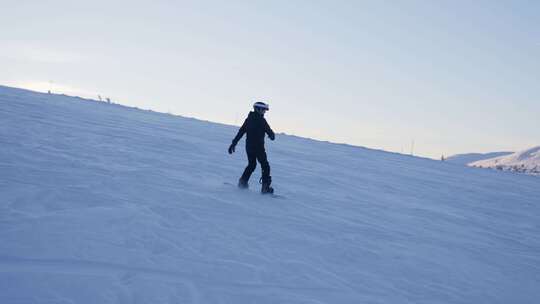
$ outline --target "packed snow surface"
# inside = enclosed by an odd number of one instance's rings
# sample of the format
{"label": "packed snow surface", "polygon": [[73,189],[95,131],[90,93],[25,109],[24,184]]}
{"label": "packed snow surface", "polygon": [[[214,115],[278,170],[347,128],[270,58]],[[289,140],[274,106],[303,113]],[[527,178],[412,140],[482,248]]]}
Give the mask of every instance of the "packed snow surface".
{"label": "packed snow surface", "polygon": [[[257,194],[259,171],[252,177],[251,190],[241,191],[223,182],[235,183],[246,163],[244,151],[239,147],[236,154],[228,155],[226,150],[238,128],[213,123],[64,96],[43,94],[0,86],[0,303],[397,303],[538,303],[540,292],[540,179],[526,175],[504,174],[420,158],[278,134],[275,142],[266,142],[276,191],[287,198],[279,199]],[[272,125],[272,111],[266,117]]]}
{"label": "packed snow surface", "polygon": [[497,168],[503,170],[515,171],[536,174],[540,174],[540,145],[526,150],[517,152],[509,155],[496,157],[471,163],[468,165],[473,166],[487,168]]}

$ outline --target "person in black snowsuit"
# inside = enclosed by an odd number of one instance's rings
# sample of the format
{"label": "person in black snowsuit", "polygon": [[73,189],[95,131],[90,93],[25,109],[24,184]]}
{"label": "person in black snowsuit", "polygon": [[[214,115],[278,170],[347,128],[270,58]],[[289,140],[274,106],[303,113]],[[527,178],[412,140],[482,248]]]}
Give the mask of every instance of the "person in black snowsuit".
{"label": "person in black snowsuit", "polygon": [[271,140],[275,140],[275,135],[270,127],[264,117],[264,113],[269,110],[269,106],[262,102],[256,102],[254,105],[254,111],[250,112],[231,144],[228,150],[229,154],[233,153],[238,142],[246,132],[246,149],[248,160],[248,164],[239,180],[238,185],[241,188],[247,188],[249,179],[256,167],[257,161],[261,164],[262,172],[262,184],[261,193],[273,193],[274,189],[270,186],[272,181],[270,174],[270,167],[268,162],[264,144],[265,136],[266,134]]}

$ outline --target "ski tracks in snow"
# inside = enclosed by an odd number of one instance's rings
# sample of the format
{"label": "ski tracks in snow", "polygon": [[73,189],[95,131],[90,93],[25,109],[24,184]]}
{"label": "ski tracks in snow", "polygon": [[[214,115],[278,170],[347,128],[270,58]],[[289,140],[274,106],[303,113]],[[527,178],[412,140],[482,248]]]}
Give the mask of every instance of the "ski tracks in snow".
{"label": "ski tracks in snow", "polygon": [[288,290],[295,292],[303,291],[333,293],[340,293],[344,291],[337,288],[331,288],[320,286],[299,286],[272,284],[252,282],[218,281],[206,275],[196,274],[179,271],[156,269],[146,267],[132,266],[106,262],[62,259],[37,259],[10,257],[0,257],[0,273],[30,274],[35,273],[58,274],[78,276],[96,276],[112,278],[121,284],[128,288],[138,280],[156,281],[162,283],[180,284],[188,293],[181,296],[183,303],[206,303],[203,295],[211,290],[236,290],[241,291],[246,289],[260,294],[280,292]]}

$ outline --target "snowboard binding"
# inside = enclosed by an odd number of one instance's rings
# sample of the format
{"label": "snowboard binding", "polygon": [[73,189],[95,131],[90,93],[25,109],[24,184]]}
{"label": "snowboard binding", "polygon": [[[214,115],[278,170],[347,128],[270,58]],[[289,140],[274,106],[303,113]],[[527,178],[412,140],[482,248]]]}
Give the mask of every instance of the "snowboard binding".
{"label": "snowboard binding", "polygon": [[274,189],[270,186],[272,181],[271,178],[271,176],[267,176],[269,177],[266,179],[261,178],[259,181],[260,184],[262,184],[261,189],[261,194],[272,194],[274,193]]}
{"label": "snowboard binding", "polygon": [[248,181],[241,178],[240,178],[238,182],[238,188],[243,189],[248,189],[249,187]]}

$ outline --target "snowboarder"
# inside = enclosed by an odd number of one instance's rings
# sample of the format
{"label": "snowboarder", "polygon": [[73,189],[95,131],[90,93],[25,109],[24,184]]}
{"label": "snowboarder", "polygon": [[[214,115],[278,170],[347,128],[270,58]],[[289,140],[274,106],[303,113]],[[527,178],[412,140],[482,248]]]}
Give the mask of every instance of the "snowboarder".
{"label": "snowboarder", "polygon": [[248,188],[248,182],[251,175],[256,167],[257,161],[260,163],[262,171],[262,184],[261,193],[265,194],[274,192],[274,189],[270,186],[272,181],[270,174],[270,167],[268,162],[264,144],[265,135],[267,134],[271,140],[275,140],[275,135],[270,127],[264,117],[265,112],[269,110],[268,104],[261,102],[256,102],[253,106],[253,111],[249,113],[246,119],[233,140],[228,150],[229,154],[233,153],[238,142],[246,132],[246,149],[248,160],[248,164],[238,182],[238,187],[243,188]]}

